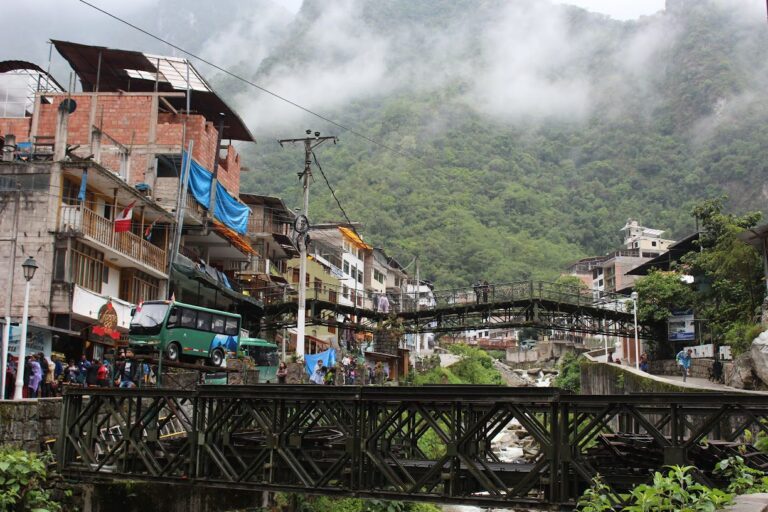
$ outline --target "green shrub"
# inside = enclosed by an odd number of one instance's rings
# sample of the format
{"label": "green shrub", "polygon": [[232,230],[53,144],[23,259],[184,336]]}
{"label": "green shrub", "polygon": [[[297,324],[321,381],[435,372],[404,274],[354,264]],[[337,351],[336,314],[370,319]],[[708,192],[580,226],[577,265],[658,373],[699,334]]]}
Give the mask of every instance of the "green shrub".
{"label": "green shrub", "polygon": [[11,448],[0,448],[0,510],[4,510],[39,512],[57,512],[62,510],[62,505],[51,498],[51,491],[48,487],[49,481],[47,470],[47,457],[33,453]]}
{"label": "green shrub", "polygon": [[718,462],[714,470],[715,475],[721,476],[729,481],[728,492],[736,494],[748,494],[768,492],[768,476],[762,471],[748,467],[741,456],[733,456]]}
{"label": "green shrub", "polygon": [[724,337],[726,344],[730,345],[734,357],[749,350],[751,346],[752,341],[764,330],[762,326],[746,322],[734,322],[725,333]]}
{"label": "green shrub", "polygon": [[558,367],[559,373],[553,382],[555,387],[572,391],[576,393],[580,393],[580,383],[581,371],[580,367],[581,361],[581,357],[569,352],[561,358]]}

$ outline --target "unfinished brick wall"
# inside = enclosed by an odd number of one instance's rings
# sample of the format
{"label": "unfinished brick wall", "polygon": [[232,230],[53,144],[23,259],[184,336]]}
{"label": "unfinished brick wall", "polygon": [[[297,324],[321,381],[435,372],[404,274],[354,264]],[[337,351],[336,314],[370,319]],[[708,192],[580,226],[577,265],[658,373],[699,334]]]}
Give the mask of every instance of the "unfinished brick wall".
{"label": "unfinished brick wall", "polygon": [[4,136],[7,134],[12,134],[16,136],[16,142],[28,142],[30,133],[31,122],[32,118],[30,117],[26,117],[24,118],[0,118],[0,136]]}
{"label": "unfinished brick wall", "polygon": [[236,197],[239,195],[240,173],[241,169],[240,164],[240,156],[231,144],[227,148],[226,158],[220,161],[218,179],[226,189]]}

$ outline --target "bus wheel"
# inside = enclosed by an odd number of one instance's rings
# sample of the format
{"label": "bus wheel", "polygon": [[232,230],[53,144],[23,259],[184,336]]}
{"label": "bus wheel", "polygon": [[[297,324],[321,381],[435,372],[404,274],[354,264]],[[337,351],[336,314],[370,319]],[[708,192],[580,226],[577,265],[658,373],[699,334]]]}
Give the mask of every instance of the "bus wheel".
{"label": "bus wheel", "polygon": [[212,365],[219,367],[223,365],[225,357],[224,352],[220,348],[216,348],[211,352],[210,359]]}
{"label": "bus wheel", "polygon": [[166,349],[166,354],[167,358],[171,361],[178,361],[180,356],[180,348],[178,343],[173,342],[168,345]]}

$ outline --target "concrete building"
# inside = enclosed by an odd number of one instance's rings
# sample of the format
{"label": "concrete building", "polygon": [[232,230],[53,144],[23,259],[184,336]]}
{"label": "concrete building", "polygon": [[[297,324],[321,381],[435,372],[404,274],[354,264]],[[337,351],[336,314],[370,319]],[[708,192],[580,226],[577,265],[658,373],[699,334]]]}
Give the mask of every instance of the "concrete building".
{"label": "concrete building", "polygon": [[[11,256],[11,243],[0,244],[0,258],[16,269],[27,256],[34,256],[40,267],[33,284],[30,302],[31,333],[42,332],[47,346],[76,358],[82,351],[96,357],[125,338],[132,304],[174,295],[177,300],[243,313],[246,328],[257,329],[262,303],[242,293],[237,274],[258,257],[245,235],[249,208],[239,201],[240,158],[230,143],[222,145],[222,140],[254,141],[244,124],[186,60],[56,41],[52,45],[69,62],[81,85],[82,92],[65,91],[36,65],[17,61],[0,63],[0,97],[6,99],[0,110],[0,131],[4,160],[0,165],[0,237],[8,241],[18,226],[18,242],[15,261]],[[24,284],[19,267],[11,284],[9,272],[0,276],[0,287],[13,290],[12,313],[15,322],[20,316]],[[193,140],[193,171],[187,196],[180,198],[182,151]],[[104,307],[116,309],[118,319],[115,336],[105,336],[93,330]],[[180,199],[186,203],[178,255],[172,252]],[[188,91],[192,91],[189,112],[185,112]],[[26,78],[26,90],[17,87]],[[18,225],[14,222],[18,199]]]}

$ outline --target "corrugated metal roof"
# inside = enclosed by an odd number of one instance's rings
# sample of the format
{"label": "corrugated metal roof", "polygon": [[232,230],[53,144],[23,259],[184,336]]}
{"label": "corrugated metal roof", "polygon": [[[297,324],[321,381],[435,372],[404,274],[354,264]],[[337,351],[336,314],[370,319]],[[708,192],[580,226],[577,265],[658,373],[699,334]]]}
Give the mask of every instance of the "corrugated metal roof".
{"label": "corrugated metal roof", "polygon": [[[255,139],[239,116],[221,99],[187,59],[149,54],[137,51],[114,49],[56,40],[51,40],[57,50],[68,62],[79,78],[84,92],[96,91],[97,74],[99,79],[98,88],[99,92],[154,92],[156,85],[159,92],[182,92],[187,90],[187,68],[189,68],[189,83],[192,111],[204,115],[210,122],[218,121],[220,112],[224,114],[224,139],[255,141]],[[186,109],[186,98],[168,97],[167,101],[180,111]]]}

